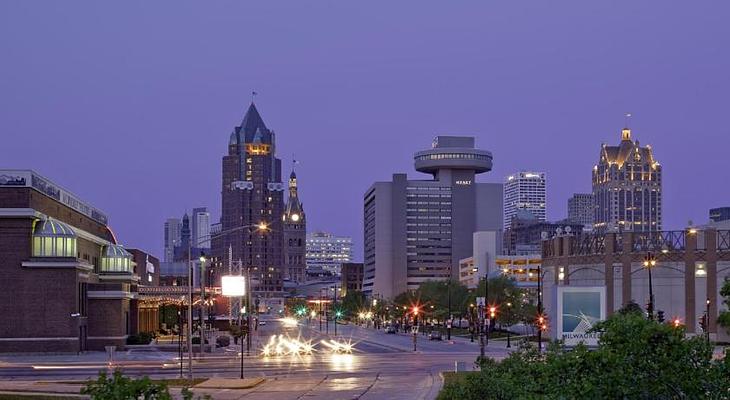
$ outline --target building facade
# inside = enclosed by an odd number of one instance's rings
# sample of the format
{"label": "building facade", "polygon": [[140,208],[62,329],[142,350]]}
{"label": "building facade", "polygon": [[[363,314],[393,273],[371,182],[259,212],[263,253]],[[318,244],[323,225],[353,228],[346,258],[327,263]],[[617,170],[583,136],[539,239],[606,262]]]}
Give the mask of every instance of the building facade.
{"label": "building facade", "polygon": [[348,292],[362,292],[364,272],[364,267],[363,263],[356,263],[346,262],[341,265],[341,285],[340,283],[342,297],[346,296]]}
{"label": "building facade", "polygon": [[528,211],[540,221],[546,221],[546,175],[542,172],[532,172],[522,171],[518,173],[510,175],[506,178],[504,183],[503,220],[503,228],[507,229],[519,210]]}
{"label": "building facade", "polygon": [[555,222],[549,222],[537,220],[533,215],[526,213],[513,218],[510,228],[504,232],[504,249],[503,253],[506,255],[525,255],[540,254],[543,237],[553,235],[557,232],[576,233],[583,231],[583,225],[566,220]]}
{"label": "building facade", "polygon": [[283,245],[284,249],[283,259],[285,264],[286,278],[297,284],[305,283],[306,277],[306,215],[304,211],[303,204],[299,201],[296,174],[292,169],[289,180],[289,194],[285,210],[283,217],[284,225]]}
{"label": "building facade", "polygon": [[181,233],[182,223],[180,219],[176,218],[169,218],[164,224],[164,254],[163,258],[164,262],[173,262],[175,247],[180,246],[181,238]]}
{"label": "building facade", "polygon": [[721,222],[730,220],[730,207],[722,207],[718,208],[714,208],[709,210],[709,217],[711,222]]}
{"label": "building facade", "polygon": [[137,331],[137,310],[136,293],[140,278],[134,271],[133,254],[121,247],[108,225],[108,219],[105,214],[66,189],[31,170],[1,170],[0,175],[0,268],[4,281],[10,283],[0,294],[0,308],[4,322],[0,327],[0,352],[78,352],[88,350],[103,350],[106,345],[124,346],[127,336]]}
{"label": "building facade", "polygon": [[577,223],[584,225],[584,230],[592,230],[593,226],[595,207],[594,199],[592,193],[575,193],[568,201],[568,219],[570,222]]}
{"label": "building facade", "polygon": [[329,276],[338,276],[341,272],[341,264],[352,262],[352,238],[348,237],[334,235],[330,233],[318,231],[307,234],[306,241],[306,261],[307,275],[311,278]]}
{"label": "building facade", "polygon": [[502,225],[502,184],[476,183],[475,175],[492,170],[492,154],[488,151],[476,149],[473,137],[450,136],[437,136],[431,149],[415,153],[414,159],[416,171],[433,175],[431,180],[408,180],[405,174],[394,174],[391,182],[375,182],[364,194],[364,277],[363,290],[367,295],[391,298],[407,290],[417,289],[424,281],[432,280],[459,279],[459,260],[472,255],[472,233],[482,230],[498,230]]}
{"label": "building facade", "polygon": [[605,314],[609,316],[631,301],[635,301],[645,310],[649,301],[649,285],[648,272],[643,262],[649,254],[657,261],[652,270],[655,314],[661,310],[667,320],[678,318],[690,334],[703,332],[698,324],[709,307],[709,333],[713,340],[726,341],[730,340],[726,331],[717,325],[717,317],[724,308],[720,291],[725,280],[730,278],[730,231],[711,228],[703,229],[689,228],[683,231],[596,233],[577,235],[557,235],[543,242],[542,250],[545,292],[545,308],[549,316],[556,313],[553,295],[556,286],[596,286],[605,288]]}
{"label": "building facade", "polygon": [[192,241],[193,247],[204,249],[210,249],[210,214],[204,206],[200,208],[193,208],[191,221],[192,225],[191,229]]}
{"label": "building facade", "polygon": [[640,146],[639,141],[632,141],[630,129],[626,128],[622,130],[621,143],[617,146],[602,145],[598,163],[593,168],[592,180],[595,206],[594,228],[602,232],[613,231],[637,231],[641,232],[662,231],[662,166],[655,160],[651,146]]}
{"label": "building facade", "polygon": [[226,155],[222,158],[222,203],[219,235],[212,238],[212,250],[214,257],[215,278],[218,286],[221,274],[229,272],[229,263],[238,261],[251,273],[253,291],[256,297],[267,298],[283,296],[283,280],[287,273],[283,259],[284,193],[286,186],[282,181],[281,160],[276,157],[276,137],[273,131],[267,128],[254,103],[251,103],[240,125],[235,127],[229,138]]}

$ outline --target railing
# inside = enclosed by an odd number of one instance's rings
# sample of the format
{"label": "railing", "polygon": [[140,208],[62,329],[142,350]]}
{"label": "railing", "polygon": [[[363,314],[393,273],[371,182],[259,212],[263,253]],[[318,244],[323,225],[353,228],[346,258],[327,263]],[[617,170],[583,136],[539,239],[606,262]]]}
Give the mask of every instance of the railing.
{"label": "railing", "polygon": [[604,254],[605,250],[605,235],[583,234],[582,235],[576,236],[571,243],[570,255],[581,255]]}
{"label": "railing", "polygon": [[726,251],[730,250],[730,230],[718,230],[717,233],[717,247],[718,251],[723,250],[721,251]]}
{"label": "railing", "polygon": [[635,232],[633,235],[632,251],[637,252],[650,252],[673,251],[681,251],[685,249],[685,231],[660,231],[656,232]]}

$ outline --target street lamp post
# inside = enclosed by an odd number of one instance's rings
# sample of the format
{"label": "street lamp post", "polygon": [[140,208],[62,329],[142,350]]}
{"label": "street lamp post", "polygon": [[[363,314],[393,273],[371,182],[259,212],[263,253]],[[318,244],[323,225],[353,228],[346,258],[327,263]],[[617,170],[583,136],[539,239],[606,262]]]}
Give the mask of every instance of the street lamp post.
{"label": "street lamp post", "polygon": [[[242,275],[234,276],[221,276],[222,295],[231,298],[244,296],[246,293],[246,279]],[[244,379],[244,368],[243,341],[241,341],[241,352],[240,375],[240,379]]]}
{"label": "street lamp post", "polygon": [[[506,320],[511,321],[512,310],[511,309],[512,304],[513,303],[510,302],[506,303],[507,307],[507,311],[505,312],[508,312]],[[511,330],[507,329],[507,343],[506,347],[511,349],[511,344],[510,337],[511,339],[510,331]]]}
{"label": "street lamp post", "polygon": [[544,319],[542,305],[542,277],[541,264],[538,264],[538,279],[537,286],[538,294],[537,302],[538,324],[538,352],[541,353],[542,351],[542,334],[544,323]]}
{"label": "street lamp post", "polygon": [[644,259],[643,264],[648,271],[649,289],[649,301],[647,309],[648,315],[649,320],[654,320],[654,298],[653,291],[652,274],[652,270],[656,265],[657,262],[655,257],[650,251]]}
{"label": "street lamp post", "polygon": [[448,305],[447,326],[447,340],[451,340],[452,318],[451,313],[452,315],[451,306],[451,277],[450,277],[447,283],[447,289]]}

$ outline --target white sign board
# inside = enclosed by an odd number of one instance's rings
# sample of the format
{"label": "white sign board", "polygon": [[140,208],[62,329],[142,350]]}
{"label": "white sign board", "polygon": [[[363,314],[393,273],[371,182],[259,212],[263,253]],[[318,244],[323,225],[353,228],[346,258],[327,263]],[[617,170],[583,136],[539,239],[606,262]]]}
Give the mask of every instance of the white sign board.
{"label": "white sign board", "polygon": [[245,278],[242,276],[222,276],[222,295],[229,297],[237,297],[246,295],[245,286]]}
{"label": "white sign board", "polygon": [[484,307],[486,302],[485,301],[485,297],[477,297],[476,300],[476,305],[479,307]]}
{"label": "white sign board", "polygon": [[588,346],[597,346],[600,333],[588,333],[594,324],[606,319],[606,290],[604,286],[594,287],[560,286],[557,289],[557,317],[556,326],[558,339],[563,340],[566,346],[574,346],[582,342]]}

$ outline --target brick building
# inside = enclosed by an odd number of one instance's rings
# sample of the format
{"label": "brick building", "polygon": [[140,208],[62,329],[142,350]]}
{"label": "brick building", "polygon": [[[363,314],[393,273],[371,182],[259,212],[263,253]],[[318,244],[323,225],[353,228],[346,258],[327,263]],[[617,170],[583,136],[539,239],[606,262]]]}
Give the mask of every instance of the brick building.
{"label": "brick building", "polygon": [[141,279],[134,271],[135,265],[143,270],[148,283],[155,284],[159,279],[155,265],[156,259],[139,250],[128,251],[119,244],[109,227],[106,215],[55,183],[30,170],[0,170],[0,268],[5,286],[0,292],[0,309],[4,323],[0,325],[0,352],[77,352],[87,350],[101,350],[107,345],[124,346],[127,336],[138,331],[137,288]]}

